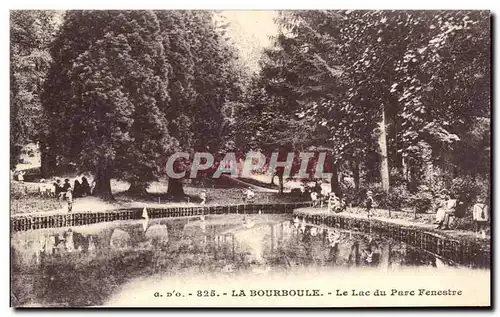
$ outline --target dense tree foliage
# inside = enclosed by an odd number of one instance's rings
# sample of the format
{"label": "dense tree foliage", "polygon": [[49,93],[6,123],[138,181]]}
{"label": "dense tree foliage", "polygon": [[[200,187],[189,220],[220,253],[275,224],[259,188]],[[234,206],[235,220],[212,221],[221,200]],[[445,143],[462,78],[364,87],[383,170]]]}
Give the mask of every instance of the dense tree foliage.
{"label": "dense tree foliage", "polygon": [[[368,181],[382,180],[385,189],[389,189],[389,170],[393,181],[403,178],[416,186],[426,179],[427,166],[433,166],[458,176],[468,171],[485,175],[489,154],[489,118],[490,99],[489,12],[476,11],[294,11],[280,13],[281,32],[276,36],[274,46],[267,51],[262,60],[262,70],[252,97],[251,105],[241,110],[242,126],[255,122],[253,129],[259,134],[278,143],[294,140],[293,146],[324,145],[330,149],[335,167],[348,166],[358,188],[361,166]],[[479,155],[472,157],[468,153],[472,140],[482,139],[476,143]],[[246,133],[240,143],[257,138]],[[261,121],[246,119],[262,117],[269,119]],[[373,169],[380,170],[379,174],[373,174]],[[280,118],[288,122],[280,124]]]}
{"label": "dense tree foliage", "polygon": [[42,112],[40,98],[43,82],[51,60],[48,47],[52,40],[57,24],[58,13],[53,11],[41,11],[18,10],[10,12],[10,104],[11,108],[10,115],[11,128],[10,135],[10,164],[13,168],[17,163],[23,146],[30,142],[37,142],[40,128],[39,124]]}
{"label": "dense tree foliage", "polygon": [[[415,193],[421,184],[433,188],[490,178],[490,16],[486,11],[283,11],[276,20],[281,30],[261,56],[259,71],[246,69],[228,31],[231,25],[214,11],[101,11],[68,11],[63,15],[50,11],[11,11],[11,165],[16,165],[22,145],[39,140],[42,152],[42,172],[45,176],[58,173],[59,168],[93,172],[97,181],[96,195],[111,199],[110,178],[127,180],[133,193],[145,193],[148,184],[162,176],[167,158],[174,152],[207,151],[221,156],[228,151],[238,151],[238,158],[250,150],[261,151],[268,158],[278,150],[280,161],[284,161],[288,152],[308,151],[316,153],[311,163],[310,170],[318,163],[318,152],[328,152],[323,170],[332,173],[331,190],[342,196],[342,175],[353,176],[355,190],[372,183],[381,183],[383,191],[402,185]],[[183,196],[182,180],[169,179],[170,196]],[[283,188],[284,168],[273,170]],[[298,172],[300,161],[295,159],[291,174]],[[182,162],[176,169],[187,168]]]}
{"label": "dense tree foliage", "polygon": [[[144,192],[149,182],[158,178],[166,156],[175,151],[205,148],[216,150],[224,143],[226,118],[223,110],[227,103],[238,98],[240,73],[234,62],[236,55],[215,25],[210,11],[69,11],[51,48],[54,61],[48,75],[44,97],[45,120],[44,164],[49,172],[58,165],[74,165],[79,170],[94,170],[97,182],[96,193],[102,197],[111,198],[110,178],[119,178],[131,183],[131,192]],[[171,179],[170,193],[175,196],[183,196],[181,183]]]}

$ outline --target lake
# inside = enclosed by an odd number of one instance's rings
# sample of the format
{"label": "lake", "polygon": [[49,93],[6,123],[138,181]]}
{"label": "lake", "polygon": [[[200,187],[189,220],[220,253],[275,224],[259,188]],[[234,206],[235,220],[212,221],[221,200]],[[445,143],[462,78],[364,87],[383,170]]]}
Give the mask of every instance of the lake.
{"label": "lake", "polygon": [[[424,269],[434,273],[447,268],[457,268],[455,264],[387,237],[310,225],[288,215],[215,215],[202,217],[117,221],[83,226],[36,230],[12,233],[11,244],[11,282],[12,302],[14,306],[70,306],[121,305],[129,302],[130,295],[146,289],[151,299],[158,290],[146,287],[152,281],[159,283],[169,281],[170,285],[185,285],[201,280],[220,284],[242,278],[249,280],[287,279],[293,281],[308,275],[332,274],[339,276],[354,270],[367,270],[375,272],[394,272],[408,268]],[[193,289],[189,296],[209,294],[210,290]],[[168,293],[163,286],[157,286],[163,293]]]}

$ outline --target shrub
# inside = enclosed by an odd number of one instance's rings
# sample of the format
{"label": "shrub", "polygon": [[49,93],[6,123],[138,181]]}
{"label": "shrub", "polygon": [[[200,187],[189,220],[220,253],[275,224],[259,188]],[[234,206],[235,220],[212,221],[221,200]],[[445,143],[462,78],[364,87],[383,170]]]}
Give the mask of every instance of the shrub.
{"label": "shrub", "polygon": [[391,187],[387,195],[386,194],[387,200],[387,208],[389,208],[395,210],[399,210],[409,205],[409,201],[411,196],[406,186],[407,185],[398,185],[400,186]]}
{"label": "shrub", "polygon": [[457,208],[456,213],[456,217],[464,217],[469,209],[471,209],[479,195],[485,195],[488,191],[488,185],[486,181],[480,180],[476,180],[475,178],[468,176],[453,179],[451,184],[450,191],[451,196],[461,203]]}
{"label": "shrub", "polygon": [[362,206],[366,198],[366,194],[368,190],[372,191],[373,195],[374,201],[376,208],[387,208],[387,199],[386,194],[380,187],[380,185],[375,183],[368,186],[360,189],[356,191],[355,188],[346,186],[343,190],[344,198],[347,205],[352,205],[353,207]]}
{"label": "shrub", "polygon": [[359,191],[358,196],[360,203],[363,201],[366,196],[366,192],[371,189],[376,207],[377,208],[395,210],[400,210],[404,207],[408,207],[410,196],[410,194],[405,185],[401,185],[390,188],[389,192],[387,193],[377,184],[364,189]]}
{"label": "shrub", "polygon": [[357,192],[353,191],[348,194],[351,202],[357,202],[352,206],[357,206],[361,204],[365,198],[368,190],[372,191],[376,207],[377,208],[392,210],[401,210],[404,208],[411,208],[415,209],[417,213],[425,213],[431,208],[433,199],[432,193],[429,189],[422,186],[418,188],[417,193],[413,194],[410,193],[405,184],[398,185],[390,188],[389,192],[387,193],[381,188],[379,184],[374,184],[362,189]]}
{"label": "shrub", "polygon": [[411,196],[409,200],[410,204],[409,203],[410,207],[414,209],[416,213],[425,213],[431,210],[433,201],[433,196],[431,192],[429,191],[418,191],[417,193]]}
{"label": "shrub", "polygon": [[341,182],[340,184],[343,197],[347,205],[358,206],[360,203],[360,191],[356,191],[355,187],[353,186],[348,182]]}

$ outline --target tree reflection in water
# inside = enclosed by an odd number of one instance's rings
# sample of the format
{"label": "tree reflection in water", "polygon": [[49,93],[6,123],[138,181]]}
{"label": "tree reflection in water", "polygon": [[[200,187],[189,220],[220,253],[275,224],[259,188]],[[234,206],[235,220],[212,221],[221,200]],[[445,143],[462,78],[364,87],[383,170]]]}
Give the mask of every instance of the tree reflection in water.
{"label": "tree reflection in water", "polygon": [[267,274],[271,272],[287,272],[296,267],[316,268],[327,267],[358,267],[369,266],[387,270],[402,266],[439,266],[448,264],[424,252],[387,238],[310,225],[296,219],[290,220],[284,216],[270,215],[225,215],[175,219],[163,219],[115,222],[68,228],[48,229],[14,233],[11,242],[12,266],[12,292],[13,304],[17,306],[36,304],[47,306],[77,306],[100,305],[130,279],[159,275],[163,276],[183,273],[208,275],[219,274]]}

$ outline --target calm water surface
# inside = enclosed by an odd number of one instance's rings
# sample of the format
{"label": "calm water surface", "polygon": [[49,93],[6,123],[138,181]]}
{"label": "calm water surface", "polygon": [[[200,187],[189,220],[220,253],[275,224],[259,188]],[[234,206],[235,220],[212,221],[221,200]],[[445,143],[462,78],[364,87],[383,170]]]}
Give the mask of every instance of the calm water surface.
{"label": "calm water surface", "polygon": [[368,267],[383,270],[405,267],[440,267],[453,265],[424,251],[413,248],[389,238],[309,225],[284,215],[224,215],[176,219],[164,219],[111,222],[84,226],[39,230],[13,233],[11,243],[12,269],[12,301],[15,306],[37,305],[48,306],[77,306],[102,305],[128,282],[155,277],[159,278],[187,274],[191,276],[220,276],[264,274],[275,272],[282,274],[295,274],[299,271],[336,270],[347,268]]}

